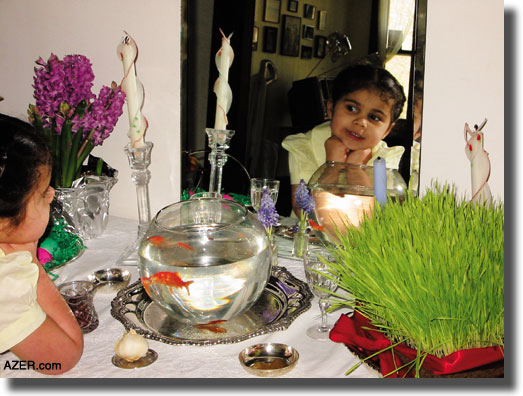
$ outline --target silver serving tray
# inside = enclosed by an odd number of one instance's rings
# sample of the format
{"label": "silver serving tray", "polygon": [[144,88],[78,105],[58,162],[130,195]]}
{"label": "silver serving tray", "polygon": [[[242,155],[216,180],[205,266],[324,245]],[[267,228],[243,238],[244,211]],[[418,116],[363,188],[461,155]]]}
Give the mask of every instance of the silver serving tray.
{"label": "silver serving tray", "polygon": [[174,345],[208,345],[236,343],[257,336],[268,333],[287,329],[296,317],[310,308],[313,295],[306,283],[294,277],[286,268],[277,266],[272,268],[270,279],[261,296],[258,300],[248,311],[225,322],[204,328],[199,328],[179,322],[149,298],[145,292],[140,280],[119,291],[111,303],[111,315],[122,323],[127,331],[132,329],[146,338]]}

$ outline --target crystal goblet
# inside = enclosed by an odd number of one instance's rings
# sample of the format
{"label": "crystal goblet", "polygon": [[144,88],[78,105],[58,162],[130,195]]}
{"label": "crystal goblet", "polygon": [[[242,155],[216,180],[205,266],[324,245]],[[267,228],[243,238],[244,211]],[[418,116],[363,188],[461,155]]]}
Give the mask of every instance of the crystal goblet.
{"label": "crystal goblet", "polygon": [[264,190],[267,189],[275,205],[278,197],[280,181],[279,180],[262,178],[252,178],[251,181],[250,190],[251,204],[256,212],[259,210]]}
{"label": "crystal goblet", "polygon": [[321,324],[312,326],[306,330],[306,334],[313,339],[324,340],[328,339],[332,325],[327,324],[327,309],[330,305],[329,299],[330,295],[329,291],[334,292],[337,287],[337,283],[330,274],[327,265],[315,254],[319,254],[328,260],[333,260],[330,256],[324,252],[316,252],[304,255],[303,260],[304,268],[307,282],[315,296],[319,297],[319,305],[321,313]]}

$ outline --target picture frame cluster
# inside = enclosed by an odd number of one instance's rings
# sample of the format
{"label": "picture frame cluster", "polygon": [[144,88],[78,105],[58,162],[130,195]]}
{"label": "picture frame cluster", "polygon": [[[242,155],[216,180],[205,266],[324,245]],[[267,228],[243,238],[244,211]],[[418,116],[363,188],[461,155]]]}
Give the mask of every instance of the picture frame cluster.
{"label": "picture frame cluster", "polygon": [[[265,0],[263,15],[263,22],[280,25],[280,26],[265,25],[262,29],[262,51],[269,53],[278,53],[278,42],[280,42],[279,53],[284,56],[301,57],[301,59],[324,58],[326,54],[326,36],[321,34],[315,34],[315,30],[322,31],[326,30],[327,14],[327,10],[318,10],[315,5],[297,0],[286,0],[286,11],[282,11],[282,0]],[[258,49],[258,27],[254,29],[252,47],[254,51]]]}

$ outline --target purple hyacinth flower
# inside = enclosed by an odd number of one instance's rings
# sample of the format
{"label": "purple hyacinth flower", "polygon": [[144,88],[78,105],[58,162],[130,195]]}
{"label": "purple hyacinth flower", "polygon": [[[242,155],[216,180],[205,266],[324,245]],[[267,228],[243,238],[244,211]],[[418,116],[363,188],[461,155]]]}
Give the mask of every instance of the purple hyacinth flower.
{"label": "purple hyacinth flower", "polygon": [[261,201],[259,210],[258,211],[257,216],[259,220],[266,229],[270,227],[278,225],[278,219],[279,217],[277,212],[273,201],[267,189],[264,189]]}
{"label": "purple hyacinth flower", "polygon": [[315,206],[314,200],[310,194],[305,181],[301,179],[295,193],[297,207],[302,209],[305,213],[313,213]]}

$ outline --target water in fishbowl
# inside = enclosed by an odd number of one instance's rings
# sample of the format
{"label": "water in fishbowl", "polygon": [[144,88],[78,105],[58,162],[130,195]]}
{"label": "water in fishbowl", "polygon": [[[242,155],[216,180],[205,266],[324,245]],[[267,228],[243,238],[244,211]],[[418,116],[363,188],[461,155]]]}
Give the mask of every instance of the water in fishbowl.
{"label": "water in fishbowl", "polygon": [[[263,190],[259,191],[261,190],[252,186],[250,192],[251,200],[251,204],[256,211],[258,211],[260,207],[263,194]],[[272,200],[275,204],[277,201],[279,189],[277,188],[267,188],[267,189]]]}
{"label": "water in fishbowl", "polygon": [[186,239],[173,241],[169,232],[160,232],[156,235],[150,236],[141,244],[139,251],[141,281],[151,298],[178,320],[183,322],[203,324],[223,320],[228,320],[250,308],[260,296],[269,277],[270,267],[270,251],[263,239],[251,233],[248,227],[239,230],[227,229],[220,231],[213,230],[213,225],[193,225],[187,227],[186,232],[182,232]]}
{"label": "water in fishbowl", "polygon": [[[316,185],[311,188],[311,194],[315,201],[314,220],[322,227],[322,232],[317,232],[318,236],[325,242],[337,242],[336,232],[344,232],[346,225],[351,225],[357,227],[366,216],[372,216],[375,203],[374,193],[372,188],[367,187],[346,185],[342,186],[337,185],[335,189],[330,186],[326,186]],[[402,202],[405,196],[398,196],[390,195],[392,202]]]}

